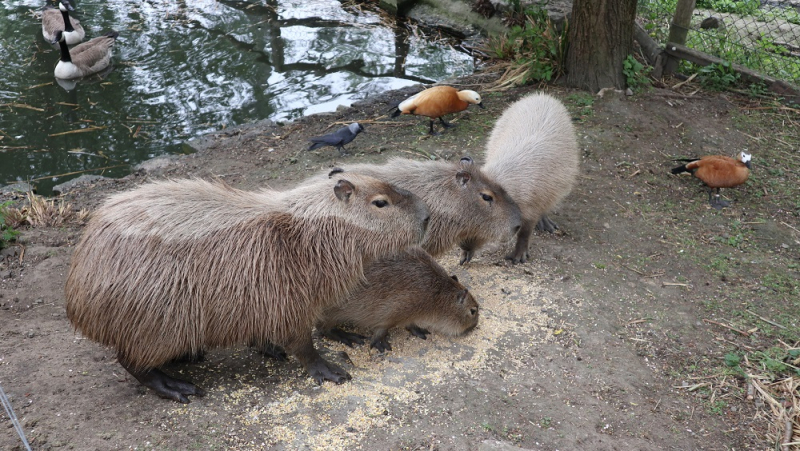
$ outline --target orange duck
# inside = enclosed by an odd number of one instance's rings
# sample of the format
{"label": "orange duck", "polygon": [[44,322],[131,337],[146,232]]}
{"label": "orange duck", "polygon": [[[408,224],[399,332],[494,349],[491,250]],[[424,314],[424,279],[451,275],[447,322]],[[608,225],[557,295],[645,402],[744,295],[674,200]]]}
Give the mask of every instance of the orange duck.
{"label": "orange duck", "polygon": [[471,104],[475,104],[484,109],[481,98],[477,92],[470,90],[459,91],[451,86],[437,86],[422,91],[400,103],[391,117],[396,117],[402,114],[410,114],[430,117],[430,126],[429,133],[433,135],[438,134],[433,131],[434,120],[438,118],[446,129],[453,125],[444,121],[442,115],[463,111]]}
{"label": "orange duck", "polygon": [[742,184],[748,180],[751,164],[751,155],[741,151],[736,159],[725,156],[717,155],[705,156],[699,159],[680,159],[674,161],[689,161],[684,165],[674,168],[671,172],[676,175],[683,172],[689,172],[702,181],[709,189],[709,201],[712,207],[719,209],[730,206],[729,202],[720,199],[719,188],[731,188]]}

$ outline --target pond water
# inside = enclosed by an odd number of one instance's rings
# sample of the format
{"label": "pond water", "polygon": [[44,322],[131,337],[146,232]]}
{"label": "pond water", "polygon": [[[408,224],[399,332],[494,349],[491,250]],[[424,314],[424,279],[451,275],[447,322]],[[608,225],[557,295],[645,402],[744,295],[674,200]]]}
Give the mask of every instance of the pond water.
{"label": "pond water", "polygon": [[473,59],[443,43],[427,42],[375,12],[362,10],[357,4],[330,0],[173,1],[73,0],[75,15],[86,30],[86,41],[112,28],[120,33],[112,57],[113,70],[102,77],[96,76],[74,83],[57,83],[52,73],[60,52],[42,38],[40,14],[44,1],[4,0],[0,3],[0,185],[23,181],[32,181],[40,194],[48,194],[52,186],[84,173],[117,177],[129,173],[131,165],[163,154],[180,153],[186,140],[222,128],[267,118],[282,122],[313,113],[329,111],[380,92],[422,82],[428,83],[473,72]]}

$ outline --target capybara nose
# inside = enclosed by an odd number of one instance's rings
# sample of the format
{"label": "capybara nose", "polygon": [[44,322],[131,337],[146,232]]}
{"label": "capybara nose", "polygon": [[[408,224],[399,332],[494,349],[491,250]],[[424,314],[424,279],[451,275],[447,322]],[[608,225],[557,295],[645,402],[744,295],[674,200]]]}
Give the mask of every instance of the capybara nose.
{"label": "capybara nose", "polygon": [[426,216],[423,221],[423,230],[425,230],[426,231],[428,227],[430,216]]}
{"label": "capybara nose", "polygon": [[517,225],[513,227],[512,231],[513,234],[517,234],[521,228],[521,226],[519,225]]}

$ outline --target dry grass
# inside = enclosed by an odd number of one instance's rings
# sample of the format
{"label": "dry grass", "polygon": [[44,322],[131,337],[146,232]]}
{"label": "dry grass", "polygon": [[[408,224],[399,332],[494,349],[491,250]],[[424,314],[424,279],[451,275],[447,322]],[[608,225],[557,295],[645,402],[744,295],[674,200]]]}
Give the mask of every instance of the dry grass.
{"label": "dry grass", "polygon": [[84,223],[88,218],[89,214],[88,210],[83,209],[76,211],[70,203],[62,199],[50,199],[28,192],[27,197],[27,205],[20,208],[8,208],[6,214],[6,224],[12,228],[17,228],[23,225],[28,224],[34,227],[55,227],[70,223]]}

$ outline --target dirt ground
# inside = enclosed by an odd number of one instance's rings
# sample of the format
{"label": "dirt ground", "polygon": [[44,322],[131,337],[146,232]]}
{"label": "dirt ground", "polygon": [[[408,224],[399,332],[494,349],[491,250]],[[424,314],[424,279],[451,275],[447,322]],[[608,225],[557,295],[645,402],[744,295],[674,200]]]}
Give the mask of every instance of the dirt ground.
{"label": "dirt ground", "polygon": [[[34,449],[169,449],[654,450],[775,450],[769,406],[749,397],[746,382],[723,363],[728,353],[797,345],[799,239],[797,110],[782,109],[749,97],[700,91],[690,83],[677,90],[655,89],[629,97],[611,92],[601,97],[555,87],[544,88],[566,102],[575,118],[582,151],[582,174],[575,190],[552,218],[560,227],[559,233],[533,236],[530,263],[510,267],[498,245],[480,254],[469,266],[459,266],[455,249],[440,262],[463,282],[481,303],[482,315],[478,329],[464,338],[431,337],[423,341],[399,329],[390,335],[394,350],[382,355],[364,346],[354,349],[322,339],[315,340],[323,355],[345,367],[354,378],[348,384],[315,386],[295,360],[277,363],[248,348],[215,350],[200,364],[169,364],[165,370],[203,386],[209,394],[184,405],[158,398],[126,374],[110,350],[77,336],[65,317],[63,287],[72,249],[82,230],[78,223],[54,227],[24,227],[20,242],[2,251],[0,274],[0,380]],[[456,159],[468,154],[480,161],[487,135],[503,108],[534,87],[484,94],[485,111],[475,108],[454,117],[457,126],[436,137],[425,136],[427,121],[417,117],[386,118],[388,107],[413,91],[395,92],[335,113],[284,125],[259,124],[226,130],[195,142],[198,153],[164,160],[124,179],[102,181],[77,188],[64,197],[76,209],[94,209],[106,195],[160,177],[220,177],[238,188],[287,187],[320,170],[364,161],[379,162],[393,156]],[[753,153],[754,172],[746,185],[723,192],[734,207],[720,211],[709,208],[706,194],[696,179],[670,175],[671,158],[717,153],[732,155],[741,149]],[[357,119],[368,129],[347,147],[351,156],[340,157],[331,147],[307,153],[307,139]],[[0,449],[23,449],[10,421],[0,415]],[[480,76],[462,83],[481,90]],[[781,324],[780,329],[744,312]]]}

